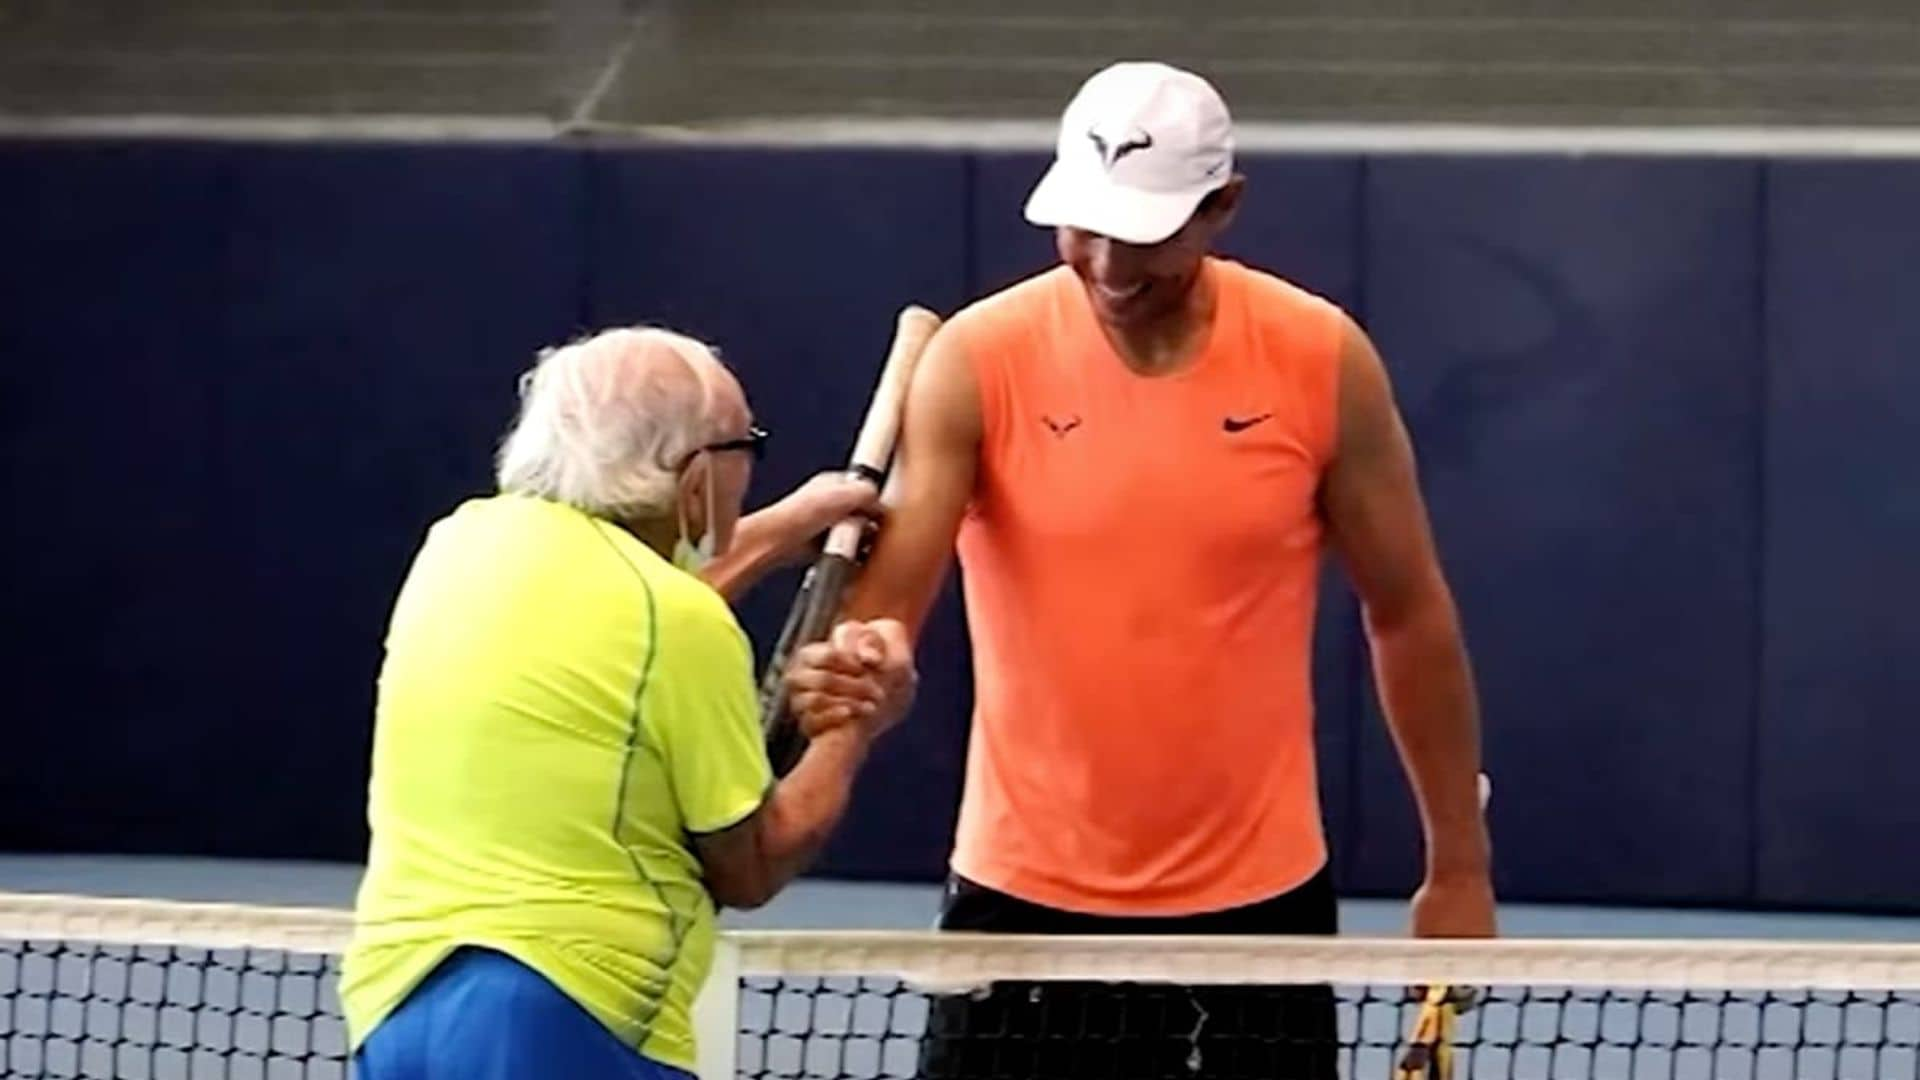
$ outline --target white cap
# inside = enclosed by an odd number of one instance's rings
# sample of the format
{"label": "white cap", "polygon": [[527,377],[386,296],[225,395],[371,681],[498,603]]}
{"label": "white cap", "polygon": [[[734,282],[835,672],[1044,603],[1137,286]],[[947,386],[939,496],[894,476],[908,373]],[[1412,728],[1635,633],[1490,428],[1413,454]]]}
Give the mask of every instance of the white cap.
{"label": "white cap", "polygon": [[1229,182],[1233,171],[1233,144],[1230,115],[1220,94],[1202,77],[1158,62],[1125,62],[1112,65],[1088,78],[1063,113],[1054,162],[1029,197],[1025,210],[1027,221],[1040,226],[1071,226],[1134,244],[1155,244],[1173,235],[1189,220],[1202,198]]}

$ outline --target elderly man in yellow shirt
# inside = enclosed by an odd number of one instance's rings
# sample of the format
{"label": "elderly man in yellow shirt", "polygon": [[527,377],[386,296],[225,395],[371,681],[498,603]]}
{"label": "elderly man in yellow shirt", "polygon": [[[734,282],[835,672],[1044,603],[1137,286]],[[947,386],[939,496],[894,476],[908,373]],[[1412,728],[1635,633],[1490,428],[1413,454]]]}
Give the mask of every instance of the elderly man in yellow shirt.
{"label": "elderly man in yellow shirt", "polygon": [[765,446],[740,386],[704,344],[662,329],[619,329],[545,353],[523,383],[523,410],[498,455],[499,495],[467,502],[431,528],[397,597],[380,674],[369,807],[372,843],[340,986],[357,1073],[363,1080],[685,1078],[696,1062],[690,1010],[707,971],[718,903],[751,908],[768,900],[809,862],[840,817],[869,744],[909,707],[915,680],[904,633],[896,622],[842,623],[829,642],[800,651],[787,677],[794,711],[812,740],[799,765],[776,783],[761,738],[750,647],[724,597],[799,550],[826,526],[871,501],[866,484],[820,477],[768,510],[740,517],[752,462]]}

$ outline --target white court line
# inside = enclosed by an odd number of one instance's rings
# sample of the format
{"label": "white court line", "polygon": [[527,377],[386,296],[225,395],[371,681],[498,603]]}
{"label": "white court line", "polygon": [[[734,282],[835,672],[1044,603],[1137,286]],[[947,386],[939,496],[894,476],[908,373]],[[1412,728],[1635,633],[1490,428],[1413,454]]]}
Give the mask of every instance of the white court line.
{"label": "white court line", "polygon": [[[523,141],[583,135],[604,143],[674,143],[678,144],[1046,150],[1054,144],[1055,124],[1045,120],[853,119],[831,117],[726,121],[694,126],[586,123],[563,125],[543,116],[208,117],[171,115],[39,117],[0,116],[0,136],[83,137],[185,137],[278,140],[470,140]],[[1433,124],[1294,124],[1246,123],[1236,129],[1236,143],[1243,152],[1510,155],[1571,155],[1920,158],[1920,127],[1558,126]]]}

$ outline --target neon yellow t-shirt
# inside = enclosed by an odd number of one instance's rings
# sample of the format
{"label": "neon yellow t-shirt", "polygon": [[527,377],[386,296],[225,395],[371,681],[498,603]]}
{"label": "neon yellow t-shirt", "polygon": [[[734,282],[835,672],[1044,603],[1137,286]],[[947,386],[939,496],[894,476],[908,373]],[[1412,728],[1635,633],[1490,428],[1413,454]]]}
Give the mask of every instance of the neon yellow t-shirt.
{"label": "neon yellow t-shirt", "polygon": [[469,501],[431,529],[396,600],[380,676],[369,807],[372,845],[339,987],[354,1048],[447,955],[462,944],[496,948],[542,973],[623,1040],[656,1061],[692,1070],[696,1062],[690,1011],[709,963],[716,916],[689,835],[732,827],[759,807],[772,781],[758,722],[750,646],[723,599],[622,530],[565,506],[519,495]]}

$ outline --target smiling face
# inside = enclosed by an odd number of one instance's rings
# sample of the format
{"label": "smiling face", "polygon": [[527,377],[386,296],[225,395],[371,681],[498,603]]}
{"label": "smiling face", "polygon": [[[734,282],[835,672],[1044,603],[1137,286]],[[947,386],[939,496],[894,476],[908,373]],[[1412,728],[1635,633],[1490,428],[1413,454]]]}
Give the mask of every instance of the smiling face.
{"label": "smiling face", "polygon": [[1244,181],[1237,177],[1205,198],[1188,221],[1170,237],[1151,245],[1132,244],[1076,227],[1063,226],[1056,229],[1056,244],[1060,257],[1080,279],[1097,319],[1115,330],[1131,329],[1157,322],[1181,311],[1218,234],[1226,227],[1238,205]]}

